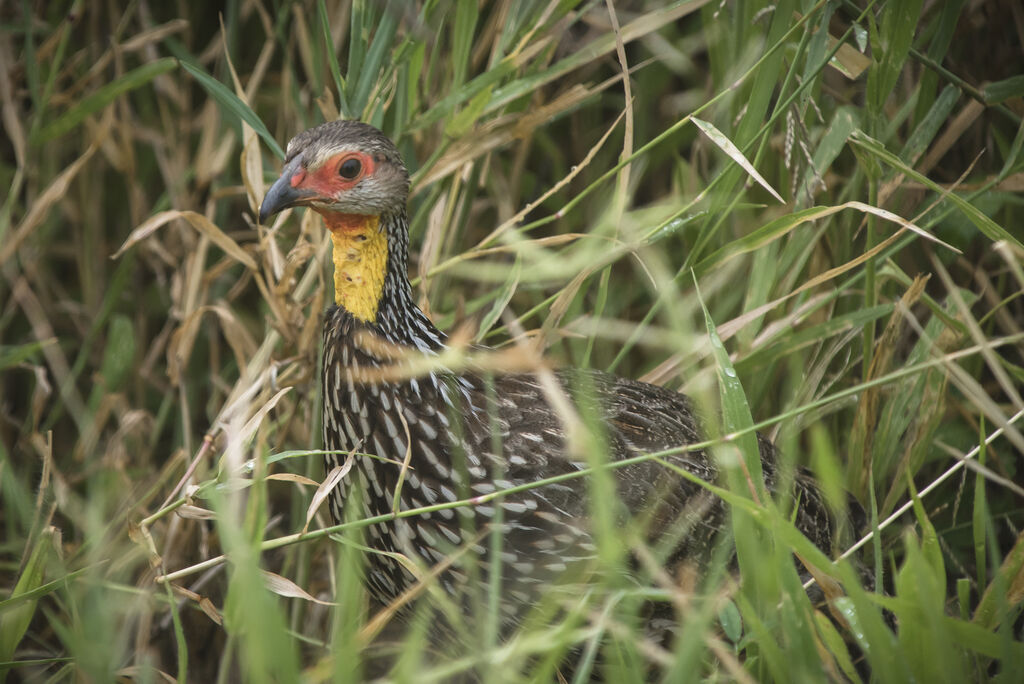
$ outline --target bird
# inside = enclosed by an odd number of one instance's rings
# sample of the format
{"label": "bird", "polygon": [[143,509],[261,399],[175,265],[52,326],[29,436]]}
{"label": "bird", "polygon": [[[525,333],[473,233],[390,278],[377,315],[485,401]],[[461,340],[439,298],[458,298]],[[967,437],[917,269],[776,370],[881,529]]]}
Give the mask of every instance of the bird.
{"label": "bird", "polygon": [[[308,207],[320,214],[331,238],[335,303],[326,312],[323,325],[322,428],[328,470],[352,460],[351,470],[329,495],[330,514],[338,524],[346,518],[346,501],[360,500],[357,514],[381,521],[368,527],[369,554],[366,581],[373,598],[387,606],[416,585],[417,577],[398,556],[405,555],[423,568],[443,567],[436,579],[449,594],[481,590],[493,572],[471,573],[450,559],[459,548],[480,560],[488,570],[500,563],[501,624],[516,625],[548,588],[580,567],[592,567],[599,548],[587,478],[579,476],[595,463],[593,455],[578,447],[566,408],[596,425],[607,462],[617,501],[599,502],[614,509],[613,525],[639,517],[645,537],[653,543],[669,540],[664,567],[672,569],[706,560],[729,520],[727,504],[679,470],[712,484],[721,481],[722,469],[707,449],[686,448],[704,439],[704,423],[693,401],[680,392],[596,370],[551,367],[545,370],[456,367],[447,353],[454,340],[438,329],[416,302],[408,276],[410,176],[395,144],[376,127],[357,121],[337,119],[300,132],[288,143],[281,175],[268,190],[258,211],[261,224],[288,207]],[[822,550],[831,550],[837,525],[836,516],[807,472],[783,478],[777,450],[760,432],[756,439],[766,491],[774,493],[791,481],[795,526]],[[500,524],[500,549],[494,558],[487,534]],[[415,517],[388,516],[398,509],[432,508]],[[410,357],[432,361],[413,374]],[[643,456],[675,449],[677,453],[650,460]],[[467,505],[447,507],[437,505],[468,501]],[[463,347],[470,354],[487,350]]]}

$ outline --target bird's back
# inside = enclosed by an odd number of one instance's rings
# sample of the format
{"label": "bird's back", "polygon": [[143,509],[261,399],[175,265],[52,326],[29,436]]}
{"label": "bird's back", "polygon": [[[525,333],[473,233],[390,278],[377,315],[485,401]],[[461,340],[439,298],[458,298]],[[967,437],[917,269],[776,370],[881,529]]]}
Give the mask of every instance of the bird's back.
{"label": "bird's back", "polygon": [[[381,523],[370,528],[369,541],[376,550],[406,554],[427,568],[445,562],[461,547],[486,569],[491,557],[487,533],[500,521],[503,609],[510,619],[555,583],[593,571],[597,547],[592,526],[594,506],[606,506],[617,526],[629,525],[638,538],[661,550],[664,563],[671,569],[685,562],[699,566],[710,558],[712,545],[729,520],[723,500],[675,471],[680,468],[708,482],[717,482],[720,472],[706,450],[681,451],[652,460],[641,457],[702,441],[700,422],[688,397],[658,386],[620,378],[599,371],[567,370],[551,372],[548,381],[533,373],[489,374],[432,372],[396,380],[358,338],[361,330],[341,309],[333,309],[325,323],[324,434],[326,449],[373,454],[355,456],[355,468],[332,496],[331,511],[340,522],[346,501],[357,486],[364,516],[384,515],[394,510],[396,491],[403,510],[476,499],[473,503]],[[831,544],[833,521],[819,491],[805,475],[796,473],[799,502],[796,526],[827,552]],[[369,563],[368,582],[377,599],[388,604],[416,581],[414,575],[392,556],[373,552]],[[595,502],[586,469],[604,463],[619,463],[609,470],[617,495]],[[441,584],[453,594],[473,590],[463,563],[453,563],[440,577]],[[779,484],[775,448],[758,434],[762,467],[769,492]],[[573,425],[590,427],[584,439],[569,438]]]}

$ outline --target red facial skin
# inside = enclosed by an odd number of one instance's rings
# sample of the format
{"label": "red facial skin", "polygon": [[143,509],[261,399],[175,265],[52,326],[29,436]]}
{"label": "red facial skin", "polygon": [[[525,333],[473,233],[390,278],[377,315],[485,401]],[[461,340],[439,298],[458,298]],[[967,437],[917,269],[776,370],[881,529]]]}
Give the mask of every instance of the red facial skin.
{"label": "red facial skin", "polygon": [[[364,178],[373,174],[375,170],[376,162],[370,155],[358,152],[347,152],[332,157],[311,172],[302,169],[291,177],[290,182],[293,188],[311,191],[320,197],[331,198],[351,188]],[[362,230],[366,223],[367,215],[337,213],[314,206],[312,207],[324,217],[326,226],[333,232],[355,233]],[[340,166],[349,159],[358,159],[361,164],[360,172],[352,179],[343,178],[339,173]]]}

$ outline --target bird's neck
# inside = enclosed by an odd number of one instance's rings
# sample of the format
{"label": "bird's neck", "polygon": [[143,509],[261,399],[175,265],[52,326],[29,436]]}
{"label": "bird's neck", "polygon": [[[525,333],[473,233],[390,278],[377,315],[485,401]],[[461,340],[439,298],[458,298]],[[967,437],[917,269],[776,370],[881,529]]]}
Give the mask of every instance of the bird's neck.
{"label": "bird's neck", "polygon": [[333,246],[335,301],[360,321],[371,322],[375,320],[383,291],[388,259],[387,235],[380,228],[380,216],[331,213],[324,213],[325,224],[330,230]]}
{"label": "bird's neck", "polygon": [[432,323],[415,303],[407,274],[408,252],[408,221],[405,212],[375,216],[323,212],[325,223],[331,233],[333,248],[335,302],[355,319],[392,343],[414,347],[422,351],[434,351],[444,346],[445,337]]}

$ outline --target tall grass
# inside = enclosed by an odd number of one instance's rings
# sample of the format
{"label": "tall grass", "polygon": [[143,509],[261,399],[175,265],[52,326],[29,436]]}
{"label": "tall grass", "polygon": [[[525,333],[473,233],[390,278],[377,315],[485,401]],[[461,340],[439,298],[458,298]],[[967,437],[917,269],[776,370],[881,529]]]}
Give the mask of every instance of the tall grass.
{"label": "tall grass", "polygon": [[[351,681],[374,676],[421,683],[472,674],[487,681],[642,680],[1013,680],[1024,668],[1020,615],[1024,584],[1022,518],[1024,257],[1020,189],[1024,177],[1020,13],[1011,3],[783,1],[767,7],[741,2],[236,2],[217,8],[199,3],[9,3],[0,7],[0,177],[9,190],[0,203],[0,680]],[[365,519],[332,528],[312,497],[322,479],[317,371],[320,314],[331,299],[326,237],[315,214],[294,211],[261,228],[253,217],[289,137],[310,125],[340,116],[367,120],[394,137],[413,173],[411,275],[421,302],[442,329],[471,324],[477,340],[500,348],[529,339],[555,363],[604,369],[685,390],[722,418],[717,453],[763,430],[781,447],[787,471],[810,466],[836,506],[850,493],[869,511],[871,534],[834,552],[870,569],[876,591],[846,559],[835,564],[790,525],[785,502],[752,501],[732,479],[717,490],[734,508],[739,573],[728,572],[724,548],[701,575],[667,576],[636,530],[605,524],[601,558],[615,568],[635,558],[634,584],[599,572],[584,592],[551,598],[508,640],[497,639],[494,595],[479,597],[469,619],[435,585],[430,567],[404,609],[370,605],[361,582]],[[672,644],[648,640],[639,617],[651,600],[671,608],[680,626]],[[792,554],[812,565],[831,602],[814,607],[801,588]],[[440,653],[428,635],[437,609],[463,634]],[[607,486],[607,466],[598,457],[583,486]],[[579,667],[558,670],[570,651]]]}

